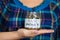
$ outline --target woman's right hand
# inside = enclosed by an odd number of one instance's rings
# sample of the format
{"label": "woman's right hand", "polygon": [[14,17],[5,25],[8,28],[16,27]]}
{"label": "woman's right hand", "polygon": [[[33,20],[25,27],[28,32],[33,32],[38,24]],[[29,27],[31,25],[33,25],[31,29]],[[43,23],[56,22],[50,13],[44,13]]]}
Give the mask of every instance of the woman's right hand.
{"label": "woman's right hand", "polygon": [[21,38],[28,37],[33,37],[37,35],[48,33],[53,33],[55,31],[53,30],[44,29],[36,30],[32,30],[24,29],[20,29],[19,28],[18,33]]}

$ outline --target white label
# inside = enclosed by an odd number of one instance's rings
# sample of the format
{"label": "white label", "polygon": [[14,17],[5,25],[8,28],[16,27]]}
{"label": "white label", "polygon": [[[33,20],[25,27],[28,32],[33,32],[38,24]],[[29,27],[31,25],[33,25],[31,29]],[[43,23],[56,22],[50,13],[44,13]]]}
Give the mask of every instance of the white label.
{"label": "white label", "polygon": [[41,20],[39,19],[25,19],[25,28],[40,28]]}

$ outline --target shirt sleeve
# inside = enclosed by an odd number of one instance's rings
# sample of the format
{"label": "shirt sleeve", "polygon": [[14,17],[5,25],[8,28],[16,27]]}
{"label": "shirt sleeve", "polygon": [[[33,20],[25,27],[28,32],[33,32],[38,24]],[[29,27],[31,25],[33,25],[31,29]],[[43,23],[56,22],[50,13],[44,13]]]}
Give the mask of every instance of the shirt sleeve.
{"label": "shirt sleeve", "polygon": [[5,29],[7,28],[3,27],[3,26],[4,16],[3,18],[4,8],[6,10],[7,1],[3,0],[0,0],[0,32],[1,32]]}
{"label": "shirt sleeve", "polygon": [[59,1],[55,1],[54,5],[55,3],[55,6],[54,11],[57,17],[57,22],[56,20],[57,24],[57,26],[55,23],[56,27],[55,30],[56,28],[55,40],[60,40],[60,1],[58,0]]}
{"label": "shirt sleeve", "polygon": [[0,31],[2,31],[2,14],[1,16],[2,12],[2,0],[0,0]]}

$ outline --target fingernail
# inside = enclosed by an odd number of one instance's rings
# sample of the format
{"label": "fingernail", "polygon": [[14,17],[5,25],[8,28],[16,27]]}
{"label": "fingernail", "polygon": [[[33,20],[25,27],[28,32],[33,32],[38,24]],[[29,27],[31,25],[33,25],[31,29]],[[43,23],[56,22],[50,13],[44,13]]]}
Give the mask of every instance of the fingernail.
{"label": "fingernail", "polygon": [[51,30],[51,32],[54,32],[54,30]]}

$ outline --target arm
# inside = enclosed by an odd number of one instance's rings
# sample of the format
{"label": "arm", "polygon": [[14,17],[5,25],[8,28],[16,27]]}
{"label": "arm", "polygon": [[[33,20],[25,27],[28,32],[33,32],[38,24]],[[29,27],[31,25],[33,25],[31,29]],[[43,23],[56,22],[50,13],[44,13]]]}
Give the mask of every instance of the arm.
{"label": "arm", "polygon": [[13,40],[18,39],[22,37],[22,35],[18,36],[18,32],[16,31],[12,32],[0,32],[0,40]]}
{"label": "arm", "polygon": [[51,33],[55,31],[53,30],[42,29],[38,30],[33,30],[21,29],[17,30],[19,31],[9,32],[0,32],[0,40],[15,40],[20,39],[26,37],[33,37],[37,35],[47,33]]}

